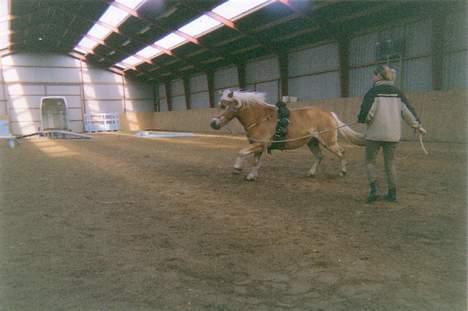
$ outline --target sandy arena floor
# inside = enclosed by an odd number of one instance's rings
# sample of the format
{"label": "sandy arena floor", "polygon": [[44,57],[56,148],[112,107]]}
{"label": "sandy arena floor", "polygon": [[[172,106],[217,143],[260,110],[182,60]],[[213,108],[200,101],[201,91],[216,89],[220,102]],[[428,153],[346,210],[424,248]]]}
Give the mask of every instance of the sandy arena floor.
{"label": "sandy arena floor", "polygon": [[[280,310],[381,311],[466,311],[466,146],[453,144],[425,144],[432,154],[425,156],[417,143],[400,143],[396,162],[399,174],[399,204],[381,202],[371,205],[365,203],[367,188],[362,148],[345,145],[349,160],[348,177],[338,177],[338,161],[328,152],[316,179],[305,176],[312,163],[312,156],[306,148],[266,156],[257,182],[245,182],[242,175],[231,175],[231,168],[237,152],[246,141],[232,138],[197,137],[153,140],[113,134],[94,135],[93,140],[26,140],[17,148],[9,150],[4,142],[0,147],[0,310],[140,310],[275,311]],[[378,162],[382,173],[381,154]]]}

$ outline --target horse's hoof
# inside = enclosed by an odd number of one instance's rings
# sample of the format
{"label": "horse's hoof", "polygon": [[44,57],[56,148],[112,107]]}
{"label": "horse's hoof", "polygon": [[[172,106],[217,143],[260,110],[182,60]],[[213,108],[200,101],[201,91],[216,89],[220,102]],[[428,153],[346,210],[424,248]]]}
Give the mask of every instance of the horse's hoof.
{"label": "horse's hoof", "polygon": [[315,173],[307,173],[307,177],[314,178],[316,176]]}
{"label": "horse's hoof", "polygon": [[347,172],[346,171],[342,171],[342,173],[341,171],[339,175],[343,177],[346,176]]}
{"label": "horse's hoof", "polygon": [[255,181],[256,179],[256,177],[252,175],[248,174],[250,175],[248,175],[244,178],[248,181]]}
{"label": "horse's hoof", "polygon": [[232,174],[237,175],[239,175],[241,173],[242,169],[240,168],[234,168],[232,172]]}

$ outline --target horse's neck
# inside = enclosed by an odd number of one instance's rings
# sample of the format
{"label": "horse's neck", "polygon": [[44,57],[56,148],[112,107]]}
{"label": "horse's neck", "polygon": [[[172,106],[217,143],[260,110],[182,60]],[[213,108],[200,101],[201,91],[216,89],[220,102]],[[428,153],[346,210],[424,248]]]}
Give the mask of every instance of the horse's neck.
{"label": "horse's neck", "polygon": [[251,104],[247,106],[239,113],[238,118],[239,122],[243,125],[244,129],[248,130],[250,127],[255,126],[267,120],[274,118],[275,114],[275,108],[259,104]]}

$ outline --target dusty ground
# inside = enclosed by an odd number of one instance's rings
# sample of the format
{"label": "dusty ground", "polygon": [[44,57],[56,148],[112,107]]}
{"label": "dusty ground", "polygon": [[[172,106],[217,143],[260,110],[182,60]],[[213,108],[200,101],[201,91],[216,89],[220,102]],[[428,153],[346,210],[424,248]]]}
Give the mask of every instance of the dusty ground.
{"label": "dusty ground", "polygon": [[30,140],[10,151],[4,143],[0,144],[0,310],[197,310],[222,311],[245,310],[317,310],[466,311],[465,223],[466,219],[466,145],[426,144],[432,155],[426,157],[415,143],[402,143],[398,149],[399,204],[379,202],[373,205],[365,204],[366,181],[361,148],[348,146],[349,174],[344,178],[338,177],[338,162],[327,153],[319,174],[315,179],[304,177],[313,160],[307,149],[275,153],[267,158],[256,183],[244,182],[243,176],[231,175],[233,160],[243,141],[237,139],[202,137],[155,140],[113,135],[98,135],[90,141]]}

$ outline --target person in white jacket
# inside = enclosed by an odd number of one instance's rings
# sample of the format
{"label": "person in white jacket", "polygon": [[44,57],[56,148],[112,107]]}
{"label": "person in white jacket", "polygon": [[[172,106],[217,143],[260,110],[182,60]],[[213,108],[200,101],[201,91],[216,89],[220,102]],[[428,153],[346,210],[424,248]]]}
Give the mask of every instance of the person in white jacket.
{"label": "person in white jacket", "polygon": [[405,96],[394,84],[396,76],[396,71],[392,68],[386,65],[379,65],[374,71],[372,76],[373,86],[366,94],[361,105],[358,117],[358,122],[366,124],[366,145],[365,152],[366,166],[369,185],[369,190],[367,202],[371,203],[377,200],[379,196],[378,189],[376,167],[376,158],[381,147],[383,151],[385,171],[388,191],[384,198],[386,201],[397,202],[396,189],[396,170],[393,162],[395,150],[401,138],[401,119],[405,120],[406,123],[417,131],[423,136],[426,132],[421,126],[421,122],[414,109],[409,103]]}

